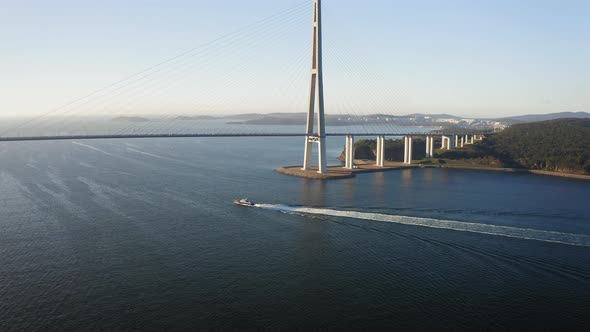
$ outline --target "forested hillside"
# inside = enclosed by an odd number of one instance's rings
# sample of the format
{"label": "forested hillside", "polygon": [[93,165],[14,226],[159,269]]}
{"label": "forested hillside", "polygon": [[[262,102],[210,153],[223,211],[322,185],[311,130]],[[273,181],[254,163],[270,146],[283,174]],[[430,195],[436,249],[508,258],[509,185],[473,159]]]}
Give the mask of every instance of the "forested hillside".
{"label": "forested hillside", "polygon": [[[497,167],[521,168],[581,174],[590,174],[590,119],[560,119],[541,122],[514,125],[474,145],[468,145],[463,149],[449,150],[435,150],[434,162],[443,164],[447,161],[464,161],[474,165]],[[361,140],[356,143],[355,155],[356,159],[375,159],[376,140]],[[385,160],[402,161],[403,157],[404,142],[400,140],[387,140],[385,144]],[[414,139],[413,156],[414,160],[420,160],[425,158],[424,139]],[[440,141],[434,144],[439,147]]]}
{"label": "forested hillside", "polygon": [[553,171],[590,174],[590,119],[561,119],[548,121],[514,125],[484,141],[479,145],[473,147],[481,153],[491,154],[508,166],[522,167],[526,168]]}

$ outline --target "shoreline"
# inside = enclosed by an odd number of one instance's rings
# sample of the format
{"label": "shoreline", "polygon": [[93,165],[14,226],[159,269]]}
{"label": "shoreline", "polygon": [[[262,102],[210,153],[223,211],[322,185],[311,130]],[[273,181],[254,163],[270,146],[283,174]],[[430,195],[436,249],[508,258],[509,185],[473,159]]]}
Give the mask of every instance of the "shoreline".
{"label": "shoreline", "polygon": [[487,167],[483,166],[482,167],[474,166],[457,166],[449,165],[449,166],[440,167],[443,168],[456,169],[471,170],[492,171],[499,172],[516,173],[529,174],[549,176],[566,178],[590,181],[590,175],[575,174],[569,173],[564,173],[548,171],[513,168]]}
{"label": "shoreline", "polygon": [[447,165],[443,166],[435,165],[423,165],[415,164],[409,165],[398,162],[386,162],[384,167],[379,167],[375,166],[373,161],[365,160],[355,160],[355,165],[357,168],[351,170],[343,168],[342,165],[328,166],[328,173],[322,174],[317,173],[317,167],[312,167],[312,169],[307,171],[301,170],[302,166],[286,166],[275,169],[276,172],[286,175],[309,179],[324,180],[333,180],[354,178],[356,174],[392,171],[419,168],[443,168],[461,170],[469,170],[488,171],[512,173],[530,174],[566,178],[570,179],[590,181],[590,175],[586,175],[526,169],[477,166],[471,166]]}
{"label": "shoreline", "polygon": [[328,172],[323,174],[317,173],[318,168],[315,166],[310,170],[302,170],[302,166],[286,166],[275,169],[276,172],[286,175],[309,179],[326,180],[347,179],[355,177],[357,174],[368,173],[383,172],[416,168],[421,168],[418,164],[409,165],[398,162],[386,162],[384,167],[379,167],[375,165],[374,161],[355,160],[355,166],[358,168],[352,169],[346,169],[341,165],[331,166],[327,166]]}

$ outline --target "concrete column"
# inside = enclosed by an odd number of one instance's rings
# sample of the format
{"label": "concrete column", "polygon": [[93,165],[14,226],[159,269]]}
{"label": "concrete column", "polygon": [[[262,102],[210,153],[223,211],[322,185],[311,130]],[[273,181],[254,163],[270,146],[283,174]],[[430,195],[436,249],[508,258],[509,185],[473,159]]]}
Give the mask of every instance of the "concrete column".
{"label": "concrete column", "polygon": [[381,142],[380,147],[380,162],[379,166],[382,167],[384,167],[385,158],[384,154],[385,144],[385,136],[381,136],[380,138]]}
{"label": "concrete column", "polygon": [[445,147],[445,143],[444,136],[441,136],[441,149],[444,149]]}
{"label": "concrete column", "polygon": [[344,168],[348,168],[349,166],[349,154],[350,150],[349,145],[349,141],[348,136],[345,136],[345,152],[344,150],[345,158],[345,163]]}
{"label": "concrete column", "polygon": [[431,136],[429,139],[430,139],[430,146],[429,144],[430,149],[429,154],[431,158],[434,157],[434,137]]}
{"label": "concrete column", "polygon": [[350,135],[346,137],[347,141],[347,148],[348,148],[347,152],[347,156],[348,162],[346,166],[346,168],[351,169],[353,169],[354,163],[354,138]]}
{"label": "concrete column", "polygon": [[475,135],[471,135],[471,144],[474,144]]}
{"label": "concrete column", "polygon": [[354,136],[349,136],[351,135],[347,136],[349,149],[349,154],[348,152],[349,158],[349,164],[347,168],[352,169],[354,168]]}
{"label": "concrete column", "polygon": [[385,148],[385,136],[381,136],[381,167],[384,167],[385,159],[385,152],[384,154]]}
{"label": "concrete column", "polygon": [[404,159],[404,163],[407,164],[411,163],[411,137],[407,136],[404,137],[405,146]]}
{"label": "concrete column", "polygon": [[385,142],[384,136],[377,136],[377,140],[376,157],[376,166],[380,167],[384,167],[384,140]]}
{"label": "concrete column", "polygon": [[413,154],[413,139],[411,136],[409,139],[409,164],[412,164]]}
{"label": "concrete column", "polygon": [[304,161],[303,165],[302,170],[307,170],[311,169],[312,163],[312,154],[313,144],[310,140],[309,136],[305,136],[304,156]]}
{"label": "concrete column", "polygon": [[442,140],[441,149],[449,149],[450,147],[450,138],[447,136],[442,136]]}
{"label": "concrete column", "polygon": [[404,163],[407,163],[408,147],[408,140],[407,136],[404,136]]}
{"label": "concrete column", "polygon": [[429,158],[430,156],[430,136],[426,136],[426,157]]}
{"label": "concrete column", "polygon": [[346,159],[345,168],[350,169],[351,167],[351,150],[350,137],[348,136],[345,137],[346,141]]}
{"label": "concrete column", "polygon": [[411,136],[406,136],[406,144],[405,163],[407,164],[411,164],[412,162],[412,155],[413,149],[412,144],[413,146],[413,140]]}
{"label": "concrete column", "polygon": [[376,149],[375,153],[376,157],[376,161],[375,165],[378,166],[379,166],[380,162],[380,157],[381,143],[380,136],[377,136],[376,141]]}
{"label": "concrete column", "polygon": [[460,143],[460,147],[463,148],[464,148],[465,143],[464,138],[465,137],[461,137]]}
{"label": "concrete column", "polygon": [[454,135],[454,148],[460,147],[459,146],[459,137],[458,135]]}
{"label": "concrete column", "polygon": [[345,168],[350,168],[350,147],[350,143],[349,136],[345,136],[346,143],[345,154]]}

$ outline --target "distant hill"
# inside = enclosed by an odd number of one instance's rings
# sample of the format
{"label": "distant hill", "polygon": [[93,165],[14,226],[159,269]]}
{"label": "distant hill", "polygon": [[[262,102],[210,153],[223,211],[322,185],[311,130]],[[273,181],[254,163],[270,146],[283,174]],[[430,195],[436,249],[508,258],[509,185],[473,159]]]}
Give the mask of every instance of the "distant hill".
{"label": "distant hill", "polygon": [[552,120],[568,118],[590,118],[590,113],[586,112],[560,112],[562,113],[541,114],[537,114],[518,116],[503,118],[497,120],[500,121],[512,123],[519,123],[536,122]]}
{"label": "distant hill", "polygon": [[[456,116],[445,114],[433,114],[435,115],[415,113],[413,114],[400,116],[383,114],[359,114],[355,115],[345,114],[325,114],[327,126],[369,125],[367,124],[380,125],[394,124],[400,126],[431,126],[440,127],[452,125],[457,126],[463,125],[470,129],[479,128],[491,128],[489,121],[483,124],[473,121],[468,123],[462,121],[462,118]],[[307,113],[301,112],[299,113],[279,113],[257,114],[247,114],[227,116],[224,118],[236,121],[228,122],[232,124],[259,125],[305,125],[307,118]]]}
{"label": "distant hill", "polygon": [[146,122],[150,120],[148,119],[143,117],[133,116],[119,116],[121,117],[116,117],[112,119],[112,121],[129,122]]}
{"label": "distant hill", "polygon": [[590,119],[580,119],[571,118],[539,122],[516,124],[475,145],[463,150],[440,151],[439,157],[447,159],[480,160],[484,158],[494,158],[499,162],[499,166],[580,174],[590,174]]}
{"label": "distant hill", "polygon": [[176,120],[188,121],[203,120],[212,120],[219,119],[219,118],[211,116],[178,116],[177,115]]}
{"label": "distant hill", "polygon": [[[234,115],[224,116],[225,119],[243,120],[247,121],[258,120],[266,118],[270,118],[276,120],[285,119],[289,121],[296,119],[306,119],[306,113],[301,112],[299,113],[268,113],[264,114],[254,113],[236,114]],[[271,121],[266,121],[269,122]]]}
{"label": "distant hill", "polygon": [[459,120],[463,118],[461,117],[448,114],[429,114],[417,113],[416,113],[408,115],[403,117],[425,118],[425,117],[433,119],[450,119]]}

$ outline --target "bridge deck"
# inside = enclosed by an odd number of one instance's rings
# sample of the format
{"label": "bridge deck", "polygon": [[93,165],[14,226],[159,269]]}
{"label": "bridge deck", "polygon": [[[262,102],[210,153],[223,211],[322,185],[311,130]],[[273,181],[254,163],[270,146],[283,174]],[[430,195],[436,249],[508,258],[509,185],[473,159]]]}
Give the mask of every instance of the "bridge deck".
{"label": "bridge deck", "polygon": [[[212,138],[251,137],[304,137],[309,135],[298,133],[284,133],[252,134],[242,133],[240,134],[139,134],[117,135],[77,135],[55,136],[33,136],[11,137],[0,137],[0,142],[33,141],[47,141],[70,140],[86,140],[109,139],[128,139],[151,138]],[[330,133],[325,135],[329,137],[358,136],[356,137],[365,136],[412,136],[417,137],[436,136],[471,135],[475,134],[482,135],[489,135],[492,133],[442,133],[437,132],[433,133]]]}

